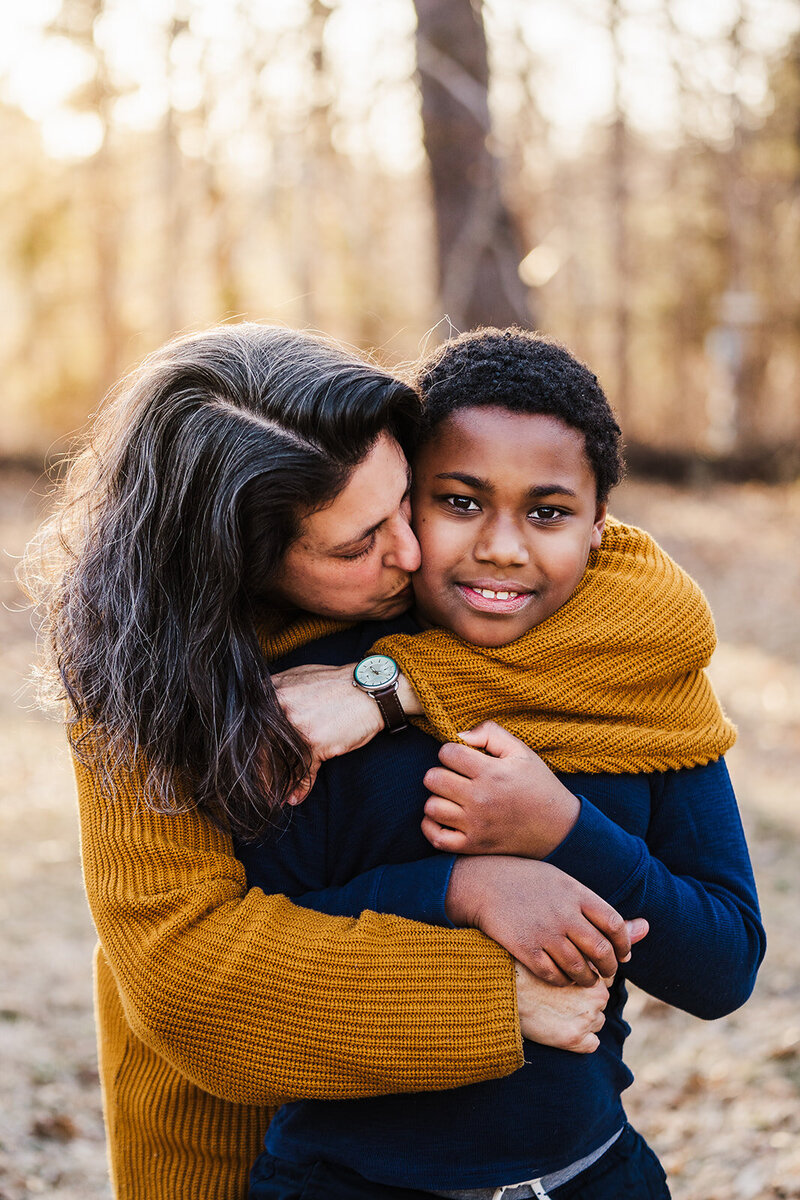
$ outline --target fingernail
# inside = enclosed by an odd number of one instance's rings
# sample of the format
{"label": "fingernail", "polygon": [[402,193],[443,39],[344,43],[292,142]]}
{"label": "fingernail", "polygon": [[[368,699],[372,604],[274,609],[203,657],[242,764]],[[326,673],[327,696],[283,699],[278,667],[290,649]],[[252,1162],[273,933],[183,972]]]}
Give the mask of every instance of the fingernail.
{"label": "fingernail", "polygon": [[630,952],[626,955],[626,956],[619,960],[622,963],[624,963],[629,962],[632,956]]}

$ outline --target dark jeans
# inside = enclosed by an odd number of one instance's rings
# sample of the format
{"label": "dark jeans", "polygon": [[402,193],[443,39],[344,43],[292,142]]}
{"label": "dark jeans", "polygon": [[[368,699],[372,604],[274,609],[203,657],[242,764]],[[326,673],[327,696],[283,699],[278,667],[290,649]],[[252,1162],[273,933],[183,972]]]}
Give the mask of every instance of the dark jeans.
{"label": "dark jeans", "polygon": [[[346,1168],[323,1162],[300,1165],[276,1159],[265,1151],[256,1161],[251,1174],[249,1200],[431,1200],[430,1193],[373,1183]],[[548,1193],[553,1200],[670,1200],[665,1174],[657,1158],[645,1141],[631,1126],[627,1126],[620,1138],[598,1161],[572,1180]]]}

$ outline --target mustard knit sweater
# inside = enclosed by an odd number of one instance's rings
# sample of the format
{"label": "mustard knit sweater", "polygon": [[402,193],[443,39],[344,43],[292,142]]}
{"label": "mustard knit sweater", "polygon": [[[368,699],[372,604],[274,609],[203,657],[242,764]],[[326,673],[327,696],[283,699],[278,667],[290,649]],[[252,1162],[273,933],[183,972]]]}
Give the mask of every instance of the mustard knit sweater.
{"label": "mustard knit sweater", "polygon": [[298,1097],[338,1098],[452,1087],[509,1073],[522,1065],[512,963],[507,953],[475,931],[447,931],[369,912],[355,920],[324,916],[246,886],[244,869],[234,856],[231,839],[197,812],[164,817],[144,805],[142,781],[135,772],[118,771],[110,797],[89,769],[76,762],[85,883],[100,942],[96,954],[96,1000],[100,1065],[114,1195],[121,1200],[243,1200],[248,1174],[276,1106]]}

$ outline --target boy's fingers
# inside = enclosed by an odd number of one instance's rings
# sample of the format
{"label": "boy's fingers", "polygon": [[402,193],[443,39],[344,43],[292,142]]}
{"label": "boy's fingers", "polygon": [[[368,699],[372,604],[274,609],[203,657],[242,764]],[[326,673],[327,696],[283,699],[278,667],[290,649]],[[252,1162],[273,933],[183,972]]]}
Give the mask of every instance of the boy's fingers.
{"label": "boy's fingers", "polygon": [[441,746],[438,757],[441,764],[448,769],[468,778],[472,778],[482,767],[485,763],[485,756],[478,750],[455,743],[447,743]]}
{"label": "boy's fingers", "polygon": [[471,781],[458,773],[441,767],[433,767],[426,772],[423,778],[423,784],[430,793],[443,796],[456,802],[462,802],[466,797],[466,792],[470,785]]}
{"label": "boy's fingers", "polygon": [[459,829],[465,813],[461,807],[449,800],[437,795],[431,795],[424,805],[424,813],[440,825],[452,828]]}
{"label": "boy's fingers", "polygon": [[627,922],[628,930],[632,946],[642,940],[649,932],[649,924],[645,918],[637,918]]}
{"label": "boy's fingers", "polygon": [[587,890],[581,905],[584,916],[591,923],[602,938],[606,938],[611,942],[618,962],[626,960],[630,953],[631,943],[628,925],[618,912],[599,897]]}
{"label": "boy's fingers", "polygon": [[548,949],[551,956],[566,976],[574,983],[582,987],[592,987],[598,982],[598,974],[577,945],[565,937],[557,946],[549,945]]}
{"label": "boy's fingers", "polygon": [[572,986],[572,980],[565,974],[547,951],[538,946],[529,952],[525,946],[515,948],[515,956],[531,973],[544,982],[561,987]]}
{"label": "boy's fingers", "polygon": [[618,966],[618,962],[614,948],[610,942],[598,932],[597,928],[588,922],[582,927],[570,930],[569,934],[572,942],[584,961],[588,962],[593,968],[591,981],[584,975],[582,982],[590,984],[596,982],[598,975],[605,977],[614,974]]}
{"label": "boy's fingers", "polygon": [[422,833],[434,848],[445,853],[466,853],[467,836],[458,831],[444,828],[426,815],[422,818],[421,827]]}
{"label": "boy's fingers", "polygon": [[528,749],[522,742],[494,721],[487,720],[470,730],[459,732],[459,737],[471,747],[482,750],[495,757],[501,757],[515,754]]}

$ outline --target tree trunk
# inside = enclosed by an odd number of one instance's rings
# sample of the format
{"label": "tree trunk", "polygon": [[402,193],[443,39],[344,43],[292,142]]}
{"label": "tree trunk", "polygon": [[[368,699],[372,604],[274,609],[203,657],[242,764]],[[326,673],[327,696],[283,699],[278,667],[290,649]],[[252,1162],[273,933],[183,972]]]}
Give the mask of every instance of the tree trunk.
{"label": "tree trunk", "polygon": [[528,293],[517,272],[523,254],[512,219],[501,194],[499,163],[489,148],[491,127],[488,103],[488,64],[486,40],[479,0],[415,0],[417,19],[417,58],[421,89],[424,142],[430,164],[437,240],[439,293],[443,310],[458,330],[481,324],[504,325],[531,323]]}
{"label": "tree trunk", "polygon": [[620,0],[611,0],[609,15],[609,30],[612,46],[613,66],[614,110],[610,147],[610,189],[612,242],[614,258],[615,295],[613,303],[614,323],[613,345],[616,368],[615,406],[623,424],[630,419],[630,292],[632,285],[629,239],[629,191],[628,137],[627,122],[622,97],[623,52],[621,38],[622,10]]}

